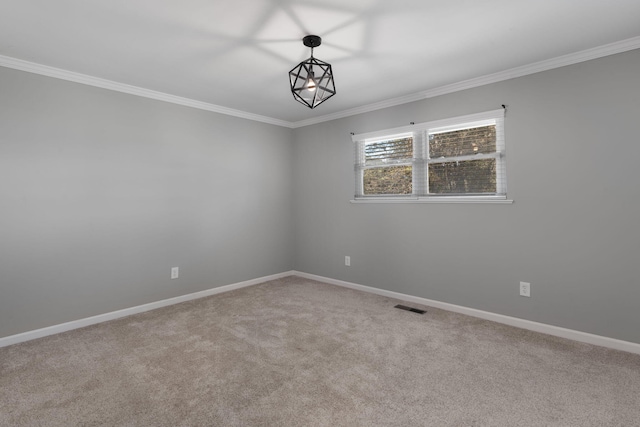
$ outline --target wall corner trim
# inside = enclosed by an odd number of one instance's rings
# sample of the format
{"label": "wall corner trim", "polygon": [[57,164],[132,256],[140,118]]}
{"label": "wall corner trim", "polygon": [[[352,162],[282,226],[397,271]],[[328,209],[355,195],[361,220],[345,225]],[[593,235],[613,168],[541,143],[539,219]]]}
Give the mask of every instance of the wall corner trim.
{"label": "wall corner trim", "polygon": [[636,354],[640,354],[640,343],[635,343],[569,329],[551,325],[508,316],[428,299],[353,283],[297,271],[293,271],[293,275],[330,284],[371,293],[408,302],[424,305],[491,321],[532,331],[594,345]]}

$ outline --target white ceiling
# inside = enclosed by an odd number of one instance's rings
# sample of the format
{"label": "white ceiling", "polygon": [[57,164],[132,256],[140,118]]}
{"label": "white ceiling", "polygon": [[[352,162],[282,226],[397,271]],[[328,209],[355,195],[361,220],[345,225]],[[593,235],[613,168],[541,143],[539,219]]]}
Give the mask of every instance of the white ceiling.
{"label": "white ceiling", "polygon": [[[13,58],[96,77],[287,122],[302,123],[322,116],[333,115],[425,91],[629,39],[640,40],[640,0],[232,0],[0,0],[0,56]],[[312,111],[294,100],[288,86],[288,71],[310,55],[300,40],[309,33],[322,36],[323,44],[314,50],[314,56],[333,65],[337,95]]]}

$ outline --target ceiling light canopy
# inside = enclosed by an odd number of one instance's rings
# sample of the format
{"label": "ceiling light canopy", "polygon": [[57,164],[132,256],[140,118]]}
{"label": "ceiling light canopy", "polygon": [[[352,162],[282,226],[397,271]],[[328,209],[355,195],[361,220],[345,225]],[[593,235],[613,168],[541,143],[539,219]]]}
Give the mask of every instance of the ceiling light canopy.
{"label": "ceiling light canopy", "polygon": [[311,48],[311,56],[300,63],[289,72],[291,92],[296,100],[312,109],[319,105],[331,97],[336,94],[332,68],[329,63],[319,60],[313,57],[313,48],[317,47],[321,45],[321,37],[314,35],[308,35],[303,38],[303,45]]}

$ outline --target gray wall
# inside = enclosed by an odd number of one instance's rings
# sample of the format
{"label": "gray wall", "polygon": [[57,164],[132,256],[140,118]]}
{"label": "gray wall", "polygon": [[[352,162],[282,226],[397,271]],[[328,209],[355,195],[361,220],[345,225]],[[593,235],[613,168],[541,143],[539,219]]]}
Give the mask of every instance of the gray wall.
{"label": "gray wall", "polygon": [[[7,69],[0,67],[0,337],[228,284],[291,270],[292,266],[292,130]],[[170,280],[170,267],[180,266],[180,279]]]}
{"label": "gray wall", "polygon": [[[294,161],[295,269],[305,272],[610,337],[640,343],[640,186],[638,178],[640,151],[638,124],[640,117],[640,50],[629,52],[537,74],[295,130]],[[512,205],[398,204],[350,204],[354,190],[353,149],[349,132],[361,133],[500,108],[500,104],[508,104],[505,128],[507,149],[508,195],[516,202]],[[518,281],[531,281],[531,299],[518,296]],[[351,256],[352,267],[344,267],[344,255]]]}
{"label": "gray wall", "polygon": [[[640,115],[640,50],[318,125],[291,130],[11,70],[0,67],[0,337],[284,271],[296,270],[640,343],[640,226],[640,188],[636,174],[640,148],[636,123]],[[504,102],[509,108],[505,122],[509,195],[514,205],[353,204],[353,149],[349,132],[366,132],[499,108]],[[532,282],[532,298],[518,297],[518,281]],[[181,267],[181,279],[168,280],[171,266]],[[352,256],[352,267],[344,267],[344,255]]]}

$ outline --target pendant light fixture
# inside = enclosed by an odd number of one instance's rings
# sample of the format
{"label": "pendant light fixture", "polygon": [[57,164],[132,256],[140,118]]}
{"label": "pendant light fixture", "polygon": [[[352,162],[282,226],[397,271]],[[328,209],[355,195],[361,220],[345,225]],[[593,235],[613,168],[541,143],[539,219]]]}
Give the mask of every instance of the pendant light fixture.
{"label": "pendant light fixture", "polygon": [[321,37],[314,35],[308,35],[303,38],[303,45],[311,48],[311,56],[300,63],[289,72],[290,82],[290,86],[294,99],[312,109],[336,94],[332,68],[329,63],[319,60],[313,57],[313,49],[321,45]]}

